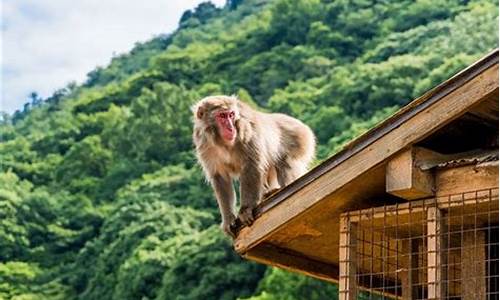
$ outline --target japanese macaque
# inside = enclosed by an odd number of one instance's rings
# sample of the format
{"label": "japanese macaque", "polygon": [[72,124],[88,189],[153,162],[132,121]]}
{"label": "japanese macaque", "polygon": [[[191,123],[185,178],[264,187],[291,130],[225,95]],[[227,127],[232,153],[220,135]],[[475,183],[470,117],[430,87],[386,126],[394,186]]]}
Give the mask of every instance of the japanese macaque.
{"label": "japanese macaque", "polygon": [[235,212],[235,192],[233,188],[233,180],[238,179],[240,184],[240,207],[238,217],[243,225],[251,225],[254,220],[253,210],[264,195],[270,193],[287,185],[305,173],[315,153],[315,137],[311,129],[300,121],[284,114],[270,113],[264,113],[255,110],[233,96],[211,96],[201,100],[193,106],[194,120],[193,140],[196,147],[197,158],[203,169],[206,177],[213,187],[222,218],[221,226],[224,232],[234,238],[231,227],[236,219]]}

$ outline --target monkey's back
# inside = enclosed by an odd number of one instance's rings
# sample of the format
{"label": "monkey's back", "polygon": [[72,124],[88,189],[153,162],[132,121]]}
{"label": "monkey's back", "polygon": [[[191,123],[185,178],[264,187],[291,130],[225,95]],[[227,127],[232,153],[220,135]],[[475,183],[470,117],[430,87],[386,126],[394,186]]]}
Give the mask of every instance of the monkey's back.
{"label": "monkey's back", "polygon": [[294,161],[300,162],[301,169],[305,170],[314,157],[315,153],[316,143],[315,136],[312,130],[304,123],[297,119],[287,115],[279,113],[260,113],[260,119],[266,121],[260,123],[260,131],[262,132],[268,148],[270,152],[269,154],[273,164],[281,160]]}
{"label": "monkey's back", "polygon": [[280,130],[281,134],[280,138],[283,145],[288,151],[287,155],[293,158],[303,159],[309,163],[314,156],[316,144],[315,136],[311,128],[299,120],[290,116],[283,114],[275,113],[270,115],[272,116]]}

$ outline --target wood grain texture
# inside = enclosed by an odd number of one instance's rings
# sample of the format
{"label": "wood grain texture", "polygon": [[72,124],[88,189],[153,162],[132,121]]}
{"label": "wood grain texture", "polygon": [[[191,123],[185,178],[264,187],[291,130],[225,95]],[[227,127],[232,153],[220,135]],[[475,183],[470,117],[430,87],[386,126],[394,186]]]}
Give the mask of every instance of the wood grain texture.
{"label": "wood grain texture", "polygon": [[357,257],[356,253],[357,249],[356,229],[356,225],[348,220],[350,219],[341,216],[340,223],[340,229],[339,236],[340,234],[339,257],[339,300],[357,300],[358,292],[356,277],[358,268],[357,265]]}
{"label": "wood grain texture", "polygon": [[386,191],[391,194],[407,200],[419,199],[432,196],[434,195],[435,188],[434,183],[434,177],[431,171],[427,170],[422,170],[419,165],[438,160],[443,156],[438,153],[419,147],[411,147],[399,153],[387,163],[386,172]]}
{"label": "wood grain texture", "polygon": [[446,242],[444,228],[444,224],[442,218],[442,211],[436,207],[429,207],[427,210],[427,252],[428,250],[427,259],[427,271],[428,293],[428,299],[446,299],[446,270],[445,266],[446,258]]}
{"label": "wood grain texture", "polygon": [[462,299],[467,300],[487,299],[486,292],[486,240],[484,231],[476,230],[472,231],[463,232],[463,242],[462,246],[463,248],[461,258],[461,273]]}
{"label": "wood grain texture", "polygon": [[335,279],[337,276],[339,271],[337,266],[331,265],[305,257],[301,254],[285,249],[276,246],[268,243],[262,243],[262,244],[248,252],[243,257],[265,264],[281,268],[290,271],[298,273],[334,283],[339,282]]}
{"label": "wood grain texture", "polygon": [[470,192],[477,190],[481,190],[498,187],[498,162],[493,162],[477,165],[469,165],[456,168],[442,169],[437,171],[435,176],[436,186],[436,195],[440,196],[452,194],[456,194]]}
{"label": "wood grain texture", "polygon": [[403,254],[405,258],[405,270],[402,274],[401,282],[402,288],[402,298],[405,300],[418,299],[418,286],[417,288],[419,268],[418,263],[419,241],[418,239],[412,239],[410,240],[403,240]]}

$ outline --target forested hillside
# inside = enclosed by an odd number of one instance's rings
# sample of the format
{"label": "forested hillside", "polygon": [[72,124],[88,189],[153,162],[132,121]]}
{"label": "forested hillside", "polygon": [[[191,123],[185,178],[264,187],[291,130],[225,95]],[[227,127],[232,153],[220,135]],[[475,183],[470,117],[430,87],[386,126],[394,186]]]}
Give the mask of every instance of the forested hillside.
{"label": "forested hillside", "polygon": [[202,97],[214,94],[234,94],[266,111],[284,112],[302,120],[315,130],[319,143],[318,162],[339,150],[341,146],[402,106],[498,46],[498,4],[492,0],[334,0],[229,0],[225,7],[219,9],[207,2],[183,14],[176,31],[136,45],[131,52],[113,58],[109,65],[91,71],[85,84],[65,86],[46,99],[35,96],[19,111],[11,115],[3,114],[1,121],[0,226],[0,299],[218,299],[287,300],[336,298],[337,286],[245,261],[232,251],[231,241],[219,231],[220,218],[212,193],[195,161],[191,139],[191,104]]}

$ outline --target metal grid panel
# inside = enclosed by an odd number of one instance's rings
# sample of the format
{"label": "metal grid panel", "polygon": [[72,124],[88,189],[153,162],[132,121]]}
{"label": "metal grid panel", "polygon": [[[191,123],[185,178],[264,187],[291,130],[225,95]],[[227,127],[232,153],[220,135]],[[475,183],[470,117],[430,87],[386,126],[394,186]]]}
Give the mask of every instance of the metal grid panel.
{"label": "metal grid panel", "polygon": [[341,215],[340,250],[340,299],[380,299],[384,298],[421,299],[499,299],[498,276],[499,272],[498,211],[498,189],[490,189],[455,195],[446,196],[363,210],[352,211]]}

